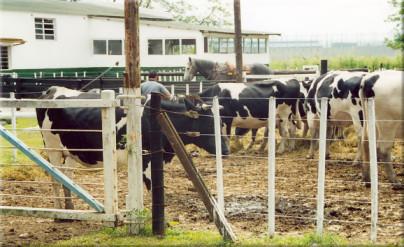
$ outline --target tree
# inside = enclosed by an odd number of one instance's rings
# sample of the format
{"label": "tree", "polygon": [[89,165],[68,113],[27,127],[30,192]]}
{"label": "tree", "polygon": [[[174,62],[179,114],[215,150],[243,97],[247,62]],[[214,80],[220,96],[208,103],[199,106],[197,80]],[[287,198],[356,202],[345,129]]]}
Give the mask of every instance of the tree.
{"label": "tree", "polygon": [[394,27],[394,33],[392,38],[390,39],[386,39],[387,46],[388,46],[394,49],[399,49],[404,50],[404,39],[403,28],[404,4],[404,0],[389,0],[390,4],[396,9],[395,13],[390,15],[387,20],[389,22],[393,23]]}
{"label": "tree", "polygon": [[[223,26],[229,26],[232,24],[231,19],[231,12],[228,10],[231,9],[229,2],[218,0],[200,0],[196,1],[182,0],[140,0],[140,5],[141,7],[153,9],[159,7],[172,14],[175,19],[183,22],[201,25],[216,26],[220,27]],[[205,7],[203,9],[197,8],[201,6]]]}

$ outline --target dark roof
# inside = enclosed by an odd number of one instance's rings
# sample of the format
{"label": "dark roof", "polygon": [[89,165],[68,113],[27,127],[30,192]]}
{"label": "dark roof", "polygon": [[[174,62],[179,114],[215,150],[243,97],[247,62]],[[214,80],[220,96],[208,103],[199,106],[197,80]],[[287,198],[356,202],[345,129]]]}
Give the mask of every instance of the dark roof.
{"label": "dark roof", "polygon": [[[0,0],[0,10],[33,12],[48,13],[53,13],[71,15],[100,16],[121,18],[124,16],[123,5],[117,4],[97,4],[85,2],[73,2],[58,0]],[[172,16],[168,13],[148,9],[140,8],[140,18],[143,19],[172,20]]]}

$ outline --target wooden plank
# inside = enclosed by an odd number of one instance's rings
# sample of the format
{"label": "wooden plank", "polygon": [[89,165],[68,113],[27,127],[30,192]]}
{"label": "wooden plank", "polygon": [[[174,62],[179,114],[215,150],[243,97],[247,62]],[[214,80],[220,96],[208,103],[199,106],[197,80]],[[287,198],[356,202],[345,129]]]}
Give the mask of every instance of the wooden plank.
{"label": "wooden plank", "polygon": [[242,74],[243,64],[242,43],[241,19],[240,0],[234,0],[234,18],[235,34],[234,39],[235,43],[236,63],[236,82],[241,83],[243,82],[243,78]]}
{"label": "wooden plank", "polygon": [[62,184],[71,191],[88,204],[99,212],[105,211],[103,205],[90,195],[88,192],[78,185],[58,169],[51,164],[43,158],[38,154],[34,152],[21,141],[6,130],[4,128],[1,124],[0,127],[0,135],[7,140],[11,144],[16,147],[25,155],[30,159],[37,164],[53,177],[57,181]]}
{"label": "wooden plank", "polygon": [[100,213],[95,211],[83,210],[74,210],[58,209],[42,208],[22,207],[0,206],[0,214],[6,216],[13,216],[36,217],[42,218],[63,219],[75,220],[92,221],[115,222],[118,220],[118,215],[114,214],[108,214]]}
{"label": "wooden plank", "polygon": [[166,113],[161,113],[156,117],[161,127],[163,132],[171,144],[189,178],[192,182],[195,188],[203,202],[210,216],[213,220],[220,233],[225,240],[236,241],[236,237],[230,225],[227,221],[223,213],[219,208],[217,203],[207,188],[201,176],[193,163],[192,158],[188,154],[181,139],[175,129],[171,122]]}
{"label": "wooden plank", "polygon": [[319,152],[318,175],[317,198],[317,216],[316,231],[317,235],[321,236],[323,232],[324,210],[324,201],[325,179],[325,164],[326,148],[327,126],[327,118],[328,98],[321,98],[321,103],[320,124],[319,147]]}
{"label": "wooden plank", "polygon": [[276,168],[275,170],[276,164],[275,154],[276,144],[276,100],[273,96],[269,99],[268,122],[268,233],[270,237],[274,236],[275,232],[275,174]]}
{"label": "wooden plank", "polygon": [[377,238],[377,233],[378,211],[378,176],[377,155],[377,151],[376,128],[376,122],[375,103],[374,98],[369,98],[367,102],[368,119],[368,123],[369,149],[370,172],[371,186],[371,233],[370,237],[372,242],[376,242]]}
{"label": "wooden plank", "polygon": [[119,101],[111,100],[113,101],[107,101],[95,99],[85,99],[63,100],[50,100],[28,99],[21,99],[17,100],[5,99],[0,99],[0,107],[9,108],[16,108],[14,107],[23,108],[95,108],[114,107],[119,106]]}
{"label": "wooden plank", "polygon": [[[102,129],[103,151],[104,179],[104,206],[106,214],[114,214],[118,213],[118,185],[117,164],[116,141],[116,123],[115,110],[114,106],[109,108],[102,108]],[[109,101],[114,100],[115,96],[114,91],[110,90],[102,91],[101,96],[102,100]]]}

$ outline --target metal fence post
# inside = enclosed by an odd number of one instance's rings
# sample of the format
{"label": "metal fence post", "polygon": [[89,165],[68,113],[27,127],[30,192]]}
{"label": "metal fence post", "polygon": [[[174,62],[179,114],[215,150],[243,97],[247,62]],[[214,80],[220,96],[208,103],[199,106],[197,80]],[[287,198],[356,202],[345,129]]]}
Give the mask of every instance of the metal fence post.
{"label": "metal fence post", "polygon": [[174,84],[171,84],[171,95],[175,95],[175,88]]}
{"label": "metal fence post", "polygon": [[223,215],[225,211],[224,203],[224,199],[223,178],[223,165],[222,160],[221,135],[221,126],[219,108],[219,103],[218,98],[216,95],[213,99],[213,105],[212,107],[214,119],[215,142],[216,150],[216,165],[217,183],[216,181],[217,189],[217,197],[219,209],[223,211]]}
{"label": "metal fence post", "polygon": [[327,135],[327,118],[328,98],[321,98],[321,103],[320,108],[321,106],[320,124],[319,147],[319,152],[318,175],[317,198],[317,214],[316,231],[317,235],[322,236],[323,231],[324,211],[324,201],[325,179],[325,163]]}
{"label": "metal fence post", "polygon": [[186,92],[184,93],[187,95],[189,95],[189,86],[188,82],[185,86],[186,91],[185,89]]}
{"label": "metal fence post", "polygon": [[[102,128],[103,150],[104,178],[104,199],[105,213],[110,214],[118,214],[118,192],[117,169],[116,142],[116,127],[115,107],[110,107],[108,108],[102,108]],[[114,91],[110,90],[106,90],[101,93],[101,99],[110,101],[115,99],[115,95]]]}
{"label": "metal fence post", "polygon": [[378,177],[377,154],[377,148],[376,131],[376,127],[375,120],[376,122],[375,105],[374,98],[369,98],[367,102],[368,118],[368,125],[369,148],[370,173],[371,183],[371,235],[370,237],[372,242],[376,242],[377,236],[378,209]]}
{"label": "metal fence post", "polygon": [[[16,116],[16,109],[17,108],[14,107],[10,108],[11,114],[11,118],[12,130],[13,128],[12,132],[15,137],[17,137],[16,126],[17,119]],[[16,162],[17,160],[17,149],[15,148],[13,148],[13,161]],[[15,94],[14,92],[10,92],[10,99],[15,100]]]}
{"label": "metal fence post", "polygon": [[199,92],[202,93],[203,89],[203,83],[204,82],[200,81],[199,86]]}
{"label": "metal fence post", "polygon": [[275,154],[276,148],[275,132],[276,124],[276,100],[273,96],[269,98],[268,121],[268,233],[270,237],[274,236],[275,232],[275,176],[276,158]]}

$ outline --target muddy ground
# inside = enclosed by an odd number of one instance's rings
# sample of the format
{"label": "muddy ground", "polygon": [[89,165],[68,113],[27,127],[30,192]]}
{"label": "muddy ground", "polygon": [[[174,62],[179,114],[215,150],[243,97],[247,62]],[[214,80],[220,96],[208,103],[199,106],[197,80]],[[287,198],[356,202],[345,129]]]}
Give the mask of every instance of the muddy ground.
{"label": "muddy ground", "polygon": [[[325,219],[325,230],[344,236],[354,242],[368,240],[370,233],[370,190],[362,184],[360,167],[352,165],[351,161],[354,156],[354,148],[341,144],[334,144],[331,159],[341,161],[327,162],[326,166]],[[237,235],[244,237],[265,235],[267,228],[267,159],[265,155],[254,151],[239,151],[223,161],[226,214]],[[301,148],[298,150],[277,156],[276,173],[276,230],[278,234],[301,234],[315,229],[317,178],[317,162],[305,159],[307,148]],[[208,215],[202,203],[176,157],[173,162],[165,167],[166,209],[167,221],[186,229],[215,230],[215,225],[209,221]],[[38,242],[50,243],[101,229],[102,224],[83,222],[56,223],[52,220],[26,217],[1,217],[1,239],[3,246],[12,246]],[[379,183],[379,220],[378,239],[379,243],[396,243],[404,238],[403,226],[404,220],[404,190],[393,190],[380,168]],[[53,207],[50,184],[19,183],[2,183],[1,194],[28,195],[33,198],[2,196],[0,205],[39,207]],[[74,180],[90,191],[92,195],[101,201],[103,197],[102,172],[77,171],[74,175]],[[215,158],[201,153],[193,160],[213,195],[216,187]],[[119,189],[120,207],[124,208],[127,183],[125,169],[119,169]],[[404,184],[404,165],[394,166],[399,179]],[[403,162],[402,147],[395,147],[395,158],[396,162]],[[77,209],[89,209],[80,199],[74,199]],[[145,190],[145,207],[150,208],[151,194]]]}

